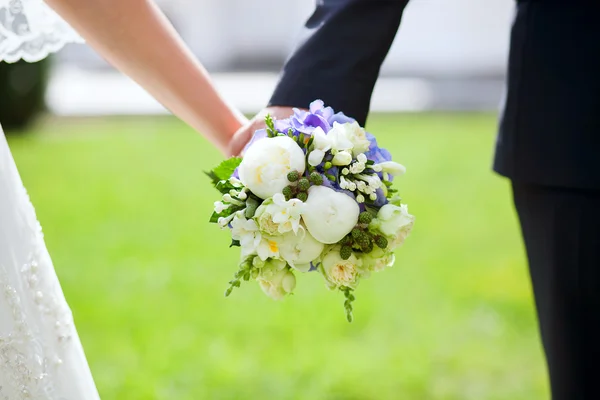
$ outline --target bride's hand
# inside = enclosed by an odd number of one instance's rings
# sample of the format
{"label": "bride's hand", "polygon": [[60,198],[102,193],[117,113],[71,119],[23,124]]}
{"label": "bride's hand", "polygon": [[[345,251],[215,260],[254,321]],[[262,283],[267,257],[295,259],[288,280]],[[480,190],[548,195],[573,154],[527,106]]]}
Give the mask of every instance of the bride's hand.
{"label": "bride's hand", "polygon": [[285,106],[272,106],[264,109],[251,119],[247,124],[243,126],[234,134],[229,143],[228,150],[228,155],[233,156],[241,156],[245,146],[251,139],[255,131],[265,127],[264,118],[269,114],[275,119],[282,119],[290,117],[293,113],[293,108]]}

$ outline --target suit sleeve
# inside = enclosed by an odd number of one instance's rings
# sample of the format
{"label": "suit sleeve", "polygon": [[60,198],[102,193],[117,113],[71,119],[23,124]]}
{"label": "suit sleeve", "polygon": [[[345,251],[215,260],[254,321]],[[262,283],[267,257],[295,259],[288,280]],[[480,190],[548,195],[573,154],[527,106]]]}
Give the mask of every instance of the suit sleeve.
{"label": "suit sleeve", "polygon": [[291,56],[286,62],[277,85],[269,102],[269,106],[289,106],[306,108],[314,99],[322,99],[326,104],[356,119],[359,123],[364,124],[368,115],[372,92],[382,64],[398,30],[403,11],[409,0],[319,0],[317,7],[307,22],[303,31],[303,39]]}

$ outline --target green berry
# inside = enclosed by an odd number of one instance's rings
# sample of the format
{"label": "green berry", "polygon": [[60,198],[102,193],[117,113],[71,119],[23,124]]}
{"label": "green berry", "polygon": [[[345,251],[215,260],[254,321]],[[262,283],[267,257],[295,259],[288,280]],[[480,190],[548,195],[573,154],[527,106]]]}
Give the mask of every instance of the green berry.
{"label": "green berry", "polygon": [[365,212],[360,213],[359,218],[359,222],[365,224],[369,224],[372,220],[372,214],[367,211],[363,211]]}
{"label": "green berry", "polygon": [[352,254],[352,250],[350,246],[342,246],[341,250],[340,251],[340,255],[343,260],[348,260]]}
{"label": "green berry", "polygon": [[291,198],[293,194],[293,189],[291,186],[287,186],[283,188],[282,193],[285,197],[287,199]]}
{"label": "green berry", "polygon": [[310,181],[315,185],[322,185],[323,181],[323,177],[317,172],[312,172],[310,175]]}
{"label": "green berry", "polygon": [[326,170],[327,170],[331,168],[332,168],[332,163],[328,161],[326,163],[325,161],[324,168]]}
{"label": "green berry", "polygon": [[350,236],[345,236],[340,242],[342,246],[351,246],[353,242],[352,237]]}
{"label": "green berry", "polygon": [[299,175],[298,171],[293,170],[288,173],[287,176],[288,181],[293,182],[294,182],[298,181],[299,177]]}
{"label": "green berry", "polygon": [[382,249],[383,249],[387,248],[388,244],[388,239],[383,236],[377,236],[375,239],[375,244]]}
{"label": "green berry", "polygon": [[298,192],[297,198],[302,201],[305,202],[307,200],[308,196],[309,195],[305,192],[300,192],[299,194]]}
{"label": "green berry", "polygon": [[361,246],[361,250],[366,253],[370,253],[373,249],[374,247],[372,242],[371,241],[367,241],[364,246],[362,244]]}
{"label": "green berry", "polygon": [[361,236],[363,232],[358,228],[353,228],[351,232],[352,238],[357,239]]}
{"label": "green berry", "polygon": [[298,187],[301,191],[305,191],[309,189],[310,187],[310,183],[308,179],[306,178],[301,178],[298,182]]}
{"label": "green berry", "polygon": [[360,236],[356,241],[356,242],[360,247],[363,250],[368,247],[371,242],[370,241],[366,236]]}
{"label": "green berry", "polygon": [[330,174],[326,174],[326,176],[330,181],[334,182],[336,181],[336,177],[335,176]]}

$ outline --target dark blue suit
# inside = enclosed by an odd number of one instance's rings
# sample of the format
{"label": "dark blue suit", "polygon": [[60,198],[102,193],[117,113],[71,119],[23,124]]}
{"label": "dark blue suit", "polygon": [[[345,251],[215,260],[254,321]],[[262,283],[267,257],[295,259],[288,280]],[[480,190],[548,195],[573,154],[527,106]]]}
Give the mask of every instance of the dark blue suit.
{"label": "dark blue suit", "polygon": [[[514,198],[527,248],[530,268],[543,341],[547,356],[554,400],[597,399],[594,367],[600,356],[600,0],[518,0],[512,32],[506,95],[499,129],[494,166],[495,171],[513,180]],[[366,122],[371,95],[381,65],[396,34],[407,0],[320,0],[314,13],[306,23],[304,38],[287,62],[269,105],[304,107],[317,98],[355,118],[362,124]]]}

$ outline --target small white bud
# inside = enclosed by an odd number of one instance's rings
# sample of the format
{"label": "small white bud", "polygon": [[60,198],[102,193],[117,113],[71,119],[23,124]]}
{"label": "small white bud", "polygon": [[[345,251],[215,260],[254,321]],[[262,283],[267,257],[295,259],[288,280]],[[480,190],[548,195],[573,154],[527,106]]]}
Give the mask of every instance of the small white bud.
{"label": "small white bud", "polygon": [[377,199],[377,194],[374,192],[369,195],[371,196],[369,196],[372,201],[378,200]]}
{"label": "small white bud", "polygon": [[367,158],[365,154],[363,153],[359,154],[358,153],[357,159],[360,163],[365,164],[367,162]]}
{"label": "small white bud", "polygon": [[236,187],[243,186],[242,182],[238,179],[234,177],[230,177],[232,178],[229,178],[229,183]]}
{"label": "small white bud", "polygon": [[345,151],[341,151],[336,154],[335,155],[332,160],[332,164],[338,166],[344,166],[350,164],[352,161],[352,156],[349,152]]}
{"label": "small white bud", "polygon": [[219,214],[228,208],[229,208],[230,205],[226,205],[220,201],[216,201],[215,203],[214,201],[214,211],[218,214]]}
{"label": "small white bud", "polygon": [[356,201],[359,203],[364,203],[365,199],[363,195],[361,194],[360,194],[356,196]]}

